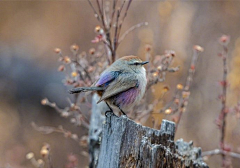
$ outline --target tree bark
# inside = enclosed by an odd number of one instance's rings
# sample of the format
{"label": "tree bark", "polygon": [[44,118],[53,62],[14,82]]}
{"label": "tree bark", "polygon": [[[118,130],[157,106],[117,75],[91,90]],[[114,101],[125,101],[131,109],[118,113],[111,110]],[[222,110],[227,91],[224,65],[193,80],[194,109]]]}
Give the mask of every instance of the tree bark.
{"label": "tree bark", "polygon": [[163,168],[167,167],[172,168],[181,168],[185,167],[192,168],[209,168],[202,160],[201,155],[201,149],[193,147],[193,142],[187,143],[182,140],[178,140],[177,142],[174,142],[175,124],[172,122],[165,120],[162,121],[161,129],[157,130],[146,127],[136,123],[125,116],[118,117],[108,112],[108,117],[106,118],[106,122],[103,126],[102,138],[101,143],[99,159],[97,166],[97,168]]}
{"label": "tree bark", "polygon": [[94,94],[92,98],[92,112],[90,121],[89,134],[89,153],[90,159],[89,168],[95,168],[98,162],[98,159],[100,151],[100,141],[102,133],[102,127],[103,123],[105,120],[105,116],[104,112],[108,110],[108,109],[107,105],[103,102],[97,104],[97,101],[100,99],[98,95],[96,94]]}

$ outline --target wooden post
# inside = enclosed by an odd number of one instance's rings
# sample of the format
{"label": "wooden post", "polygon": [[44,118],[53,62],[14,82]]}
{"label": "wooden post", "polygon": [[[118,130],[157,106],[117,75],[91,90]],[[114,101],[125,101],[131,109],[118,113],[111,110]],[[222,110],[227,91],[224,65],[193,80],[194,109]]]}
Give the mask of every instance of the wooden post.
{"label": "wooden post", "polygon": [[[89,134],[89,155],[90,159],[89,168],[95,168],[98,163],[98,159],[100,151],[100,142],[102,134],[102,127],[103,123],[105,120],[104,112],[108,110],[108,109],[107,105],[103,102],[97,104],[98,99],[99,101],[99,96],[96,94],[94,94],[92,98],[92,112],[90,121]],[[103,115],[102,113],[103,111]]]}
{"label": "wooden post", "polygon": [[163,168],[167,167],[172,168],[181,168],[185,167],[192,168],[208,168],[208,166],[202,161],[201,156],[201,148],[194,148],[192,142],[187,143],[182,140],[178,140],[175,144],[174,140],[175,128],[175,123],[165,120],[162,121],[161,129],[157,130],[146,127],[136,123],[125,116],[118,117],[110,113],[109,112],[104,125],[103,124],[102,136],[99,159],[98,160],[97,168]]}

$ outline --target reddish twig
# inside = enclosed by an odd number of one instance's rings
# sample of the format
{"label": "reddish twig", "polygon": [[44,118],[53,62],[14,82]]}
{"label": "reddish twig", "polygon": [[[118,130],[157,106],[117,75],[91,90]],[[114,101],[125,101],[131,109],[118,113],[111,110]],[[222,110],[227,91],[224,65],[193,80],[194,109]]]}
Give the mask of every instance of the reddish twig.
{"label": "reddish twig", "polygon": [[197,45],[193,47],[193,55],[190,68],[189,69],[189,73],[187,79],[186,84],[182,92],[182,99],[180,101],[180,105],[178,109],[178,113],[179,113],[176,121],[176,125],[175,132],[176,132],[182,116],[182,114],[186,109],[186,107],[188,103],[188,101],[190,94],[189,90],[191,85],[196,68],[196,65],[199,54],[203,51],[203,48]]}
{"label": "reddish twig", "polygon": [[[221,81],[222,85],[221,84],[222,88],[221,102],[222,106],[220,114],[220,118],[222,119],[221,131],[221,135],[220,140],[221,149],[224,150],[225,142],[225,138],[226,120],[227,113],[228,111],[226,106],[227,92],[227,84],[228,86],[227,79],[228,71],[227,66],[228,50],[227,45],[229,41],[229,37],[225,35],[223,35],[220,39],[219,41],[223,48],[222,54],[221,54],[223,62],[223,80]],[[224,163],[225,158],[225,154],[223,152],[222,154],[222,162]]]}

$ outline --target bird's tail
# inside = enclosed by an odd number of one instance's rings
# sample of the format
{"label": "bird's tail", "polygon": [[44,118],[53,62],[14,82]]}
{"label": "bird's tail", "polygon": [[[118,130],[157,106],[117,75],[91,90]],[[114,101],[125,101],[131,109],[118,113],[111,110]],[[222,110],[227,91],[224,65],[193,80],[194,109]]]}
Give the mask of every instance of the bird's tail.
{"label": "bird's tail", "polygon": [[69,90],[70,95],[71,94],[83,92],[92,91],[102,91],[105,89],[102,87],[77,87],[79,88],[74,88]]}

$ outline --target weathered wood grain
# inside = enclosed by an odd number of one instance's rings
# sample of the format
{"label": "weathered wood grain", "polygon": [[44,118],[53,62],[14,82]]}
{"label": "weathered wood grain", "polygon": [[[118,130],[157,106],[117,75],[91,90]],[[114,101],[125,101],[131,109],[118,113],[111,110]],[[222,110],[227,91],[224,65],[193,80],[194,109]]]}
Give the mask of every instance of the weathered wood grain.
{"label": "weathered wood grain", "polygon": [[208,166],[202,161],[201,156],[201,148],[194,148],[192,142],[187,143],[182,140],[174,141],[175,123],[165,120],[162,121],[161,129],[157,130],[147,127],[141,125],[136,123],[125,116],[118,117],[110,113],[109,112],[104,125],[103,124],[102,136],[99,159],[98,160],[97,168],[166,168],[181,168],[185,167],[194,168],[207,168]]}

